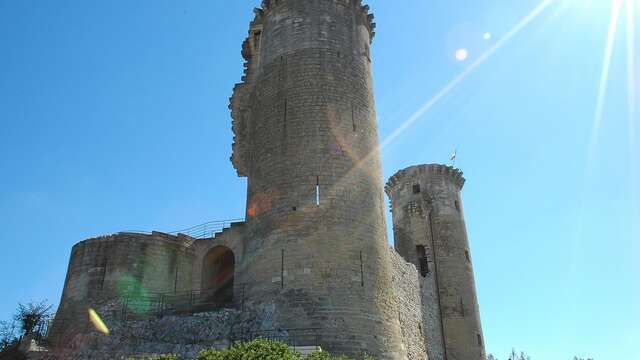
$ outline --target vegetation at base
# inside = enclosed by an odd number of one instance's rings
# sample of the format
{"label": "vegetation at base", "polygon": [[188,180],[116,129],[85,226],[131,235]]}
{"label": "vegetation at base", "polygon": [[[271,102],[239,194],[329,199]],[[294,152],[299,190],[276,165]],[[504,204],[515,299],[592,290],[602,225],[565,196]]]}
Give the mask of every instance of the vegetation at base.
{"label": "vegetation at base", "polygon": [[[523,352],[518,353],[515,349],[513,349],[506,359],[511,360],[533,360],[530,356]],[[499,359],[492,354],[488,354],[487,356],[487,360],[497,360]],[[576,357],[575,357],[571,360],[594,360],[591,358],[587,358],[587,359]]]}
{"label": "vegetation at base", "polygon": [[[301,354],[295,351],[283,342],[263,339],[257,339],[249,342],[239,342],[227,349],[223,350],[219,350],[211,349],[202,351],[196,360],[302,360]],[[356,360],[345,356],[340,356],[336,357],[324,352],[317,352],[308,356],[306,360]],[[165,355],[156,357],[142,358],[145,360],[179,360],[180,358],[174,355]],[[368,355],[364,355],[364,360],[376,360]],[[128,360],[134,360],[133,358]]]}
{"label": "vegetation at base", "polygon": [[51,306],[44,301],[39,303],[19,304],[17,309],[10,321],[0,321],[0,359],[21,359],[26,358],[19,350],[20,341],[26,336],[33,336],[37,339],[41,338],[51,317]]}
{"label": "vegetation at base", "polygon": [[[316,352],[311,354],[305,359],[308,360],[353,360],[353,359],[345,356],[341,356],[335,357],[326,352]],[[363,360],[375,360],[372,356],[365,354]]]}
{"label": "vegetation at base", "polygon": [[262,339],[257,339],[249,342],[239,342],[227,349],[221,351],[215,350],[206,350],[201,352],[197,360],[254,360],[271,359],[294,360],[302,359],[300,354],[291,349],[287,344],[281,342]]}

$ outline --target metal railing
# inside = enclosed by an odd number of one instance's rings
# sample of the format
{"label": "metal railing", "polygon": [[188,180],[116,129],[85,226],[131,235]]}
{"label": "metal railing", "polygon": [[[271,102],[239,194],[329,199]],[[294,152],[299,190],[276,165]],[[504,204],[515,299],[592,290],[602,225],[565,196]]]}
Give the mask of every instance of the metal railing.
{"label": "metal railing", "polygon": [[244,284],[238,284],[225,290],[210,289],[165,293],[161,293],[127,294],[123,297],[121,310],[119,315],[122,321],[126,321],[129,319],[138,319],[148,317],[160,317],[174,315],[181,315],[215,311],[226,309],[233,309],[242,311],[244,306]]}
{"label": "metal railing", "polygon": [[181,234],[186,235],[193,238],[198,239],[210,238],[215,237],[216,234],[221,232],[230,227],[234,224],[241,223],[245,221],[245,219],[231,219],[233,220],[212,221],[181,230],[170,232],[168,234],[176,235]]}
{"label": "metal railing", "polygon": [[[238,219],[222,220],[211,221],[184,229],[175,231],[167,232],[166,233],[174,236],[181,235],[185,235],[195,239],[200,239],[213,238],[218,234],[229,228],[233,225],[242,223],[246,220],[243,218]],[[149,231],[139,230],[127,230],[119,232],[121,233],[143,234],[148,235],[153,233]]]}

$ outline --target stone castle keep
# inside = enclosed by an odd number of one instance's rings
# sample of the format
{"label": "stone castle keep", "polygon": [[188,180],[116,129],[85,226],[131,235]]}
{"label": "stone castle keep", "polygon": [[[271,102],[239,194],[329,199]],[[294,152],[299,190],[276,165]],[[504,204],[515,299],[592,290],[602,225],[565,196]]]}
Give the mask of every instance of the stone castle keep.
{"label": "stone castle keep", "polygon": [[[465,180],[457,169],[442,165],[419,165],[400,171],[383,185],[372,79],[370,47],[374,34],[373,17],[359,0],[265,0],[250,25],[249,35],[241,48],[246,67],[242,82],[234,87],[230,106],[235,136],[231,160],[239,176],[248,178],[245,221],[209,224],[180,233],[122,233],[85,240],[73,247],[60,305],[48,339],[63,353],[86,359],[113,358],[113,354],[178,353],[189,357],[204,347],[223,347],[236,340],[262,336],[279,338],[298,346],[318,346],[332,353],[361,357],[366,352],[380,359],[485,360],[485,350],[460,192]],[[384,190],[391,201],[395,250],[387,245]],[[88,309],[95,309],[112,332],[108,337],[96,332],[86,316]]]}

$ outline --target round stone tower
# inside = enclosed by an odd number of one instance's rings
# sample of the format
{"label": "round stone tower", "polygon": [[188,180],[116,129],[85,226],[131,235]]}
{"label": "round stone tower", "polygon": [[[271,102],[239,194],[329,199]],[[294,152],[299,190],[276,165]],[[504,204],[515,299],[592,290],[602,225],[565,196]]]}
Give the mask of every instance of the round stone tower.
{"label": "round stone tower", "polygon": [[[130,233],[126,232],[85,240],[73,246],[61,299],[55,319],[48,333],[49,341],[57,346],[67,346],[77,334],[86,333],[89,328],[88,309],[98,309],[106,304],[118,304],[130,302],[131,309],[139,302],[134,311],[139,315],[149,315],[155,311],[146,299],[153,294],[169,294],[187,291],[191,289],[192,262],[195,257],[194,250],[189,248],[189,238],[155,232],[150,234]],[[113,314],[102,313],[101,316],[112,318]]]}
{"label": "round stone tower", "polygon": [[423,307],[429,356],[431,360],[448,359],[485,360],[485,352],[473,271],[460,193],[465,181],[460,171],[449,166],[432,164],[411,167],[400,171],[389,180],[386,190],[392,204],[393,224],[396,250],[409,262],[414,263],[422,276],[421,282]]}
{"label": "round stone tower", "polygon": [[235,141],[232,161],[239,175],[248,177],[246,237],[238,281],[244,284],[244,301],[248,306],[270,304],[275,311],[277,328],[314,329],[322,348],[338,354],[358,355],[366,352],[380,359],[404,358],[396,306],[391,291],[391,273],[386,234],[383,189],[369,49],[374,33],[373,17],[359,0],[280,0],[264,2],[251,25],[249,35],[243,46],[243,55],[246,60],[244,82],[236,86],[231,102]]}

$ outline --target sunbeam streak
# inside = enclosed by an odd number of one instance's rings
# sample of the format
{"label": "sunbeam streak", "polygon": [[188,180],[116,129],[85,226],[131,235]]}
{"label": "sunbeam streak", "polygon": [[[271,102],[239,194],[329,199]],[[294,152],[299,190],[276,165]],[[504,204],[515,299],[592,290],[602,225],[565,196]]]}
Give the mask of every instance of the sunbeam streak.
{"label": "sunbeam streak", "polygon": [[428,111],[459,84],[463,81],[478,67],[482,64],[496,52],[500,49],[524,28],[536,18],[550,5],[556,0],[545,0],[525,17],[512,29],[489,49],[485,52],[475,61],[470,65],[460,74],[439,91],[419,109],[414,113],[382,142],[381,147],[382,149],[391,143],[424,115]]}
{"label": "sunbeam streak", "polygon": [[638,199],[640,187],[638,185],[639,173],[638,175],[639,167],[637,157],[636,137],[637,91],[635,33],[635,15],[634,0],[626,0],[626,4],[627,44],[627,65],[628,87],[628,118],[629,140],[629,148],[631,167],[631,184],[630,188],[631,196],[631,213],[632,217],[631,226],[631,231],[633,251],[636,267],[636,273],[640,272],[637,259],[640,255],[638,240],[640,240],[638,235],[638,223],[640,220],[640,212]]}
{"label": "sunbeam streak", "polygon": [[597,143],[604,110],[604,105],[612,56],[615,43],[616,32],[622,6],[622,0],[614,0],[612,7],[612,13],[607,38],[602,71],[599,85],[594,122],[591,134],[589,161],[591,164]]}
{"label": "sunbeam streak", "polygon": [[635,15],[634,0],[626,0],[627,46],[628,85],[629,127],[630,147],[633,155],[635,144],[635,121],[636,121],[635,117],[637,109],[636,88],[636,76],[635,45],[635,26],[634,21]]}
{"label": "sunbeam streak", "polygon": [[483,54],[459,75],[450,82],[393,132],[377,146],[371,149],[367,154],[357,161],[347,173],[334,184],[334,191],[337,191],[348,185],[348,180],[353,173],[357,171],[362,171],[376,166],[369,166],[371,161],[375,159],[375,154],[379,153],[382,149],[390,144],[412,125],[433,106],[450,92],[472,72],[503,46],[536,18],[550,5],[557,1],[553,0],[544,0],[526,16],[512,29],[492,47]]}

